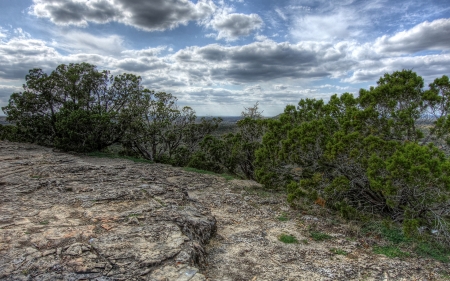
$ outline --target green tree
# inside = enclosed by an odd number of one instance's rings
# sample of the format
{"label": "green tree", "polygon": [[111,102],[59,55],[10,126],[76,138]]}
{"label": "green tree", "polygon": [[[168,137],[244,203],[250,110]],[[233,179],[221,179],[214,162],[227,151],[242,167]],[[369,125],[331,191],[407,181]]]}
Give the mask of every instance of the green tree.
{"label": "green tree", "polygon": [[194,109],[186,106],[180,109],[177,104],[177,98],[170,93],[160,92],[156,93],[152,92],[141,99],[136,111],[143,117],[130,125],[124,140],[124,145],[129,149],[152,161],[169,163],[179,165],[185,165],[189,161],[190,155],[198,148],[198,143],[202,140],[204,136],[216,129],[221,120],[217,117],[210,120],[203,119],[198,124]]}
{"label": "green tree", "polygon": [[[403,223],[406,230],[412,225],[426,226],[430,229],[437,229],[449,242],[450,232],[448,216],[450,188],[450,163],[444,153],[433,144],[428,142],[424,132],[440,137],[448,135],[447,123],[448,103],[448,80],[445,76],[432,83],[428,91],[423,91],[423,79],[412,71],[404,70],[382,76],[376,86],[366,90],[362,89],[357,97],[347,93],[340,96],[333,95],[327,104],[321,100],[301,100],[297,107],[288,106],[280,118],[269,123],[261,146],[256,153],[256,178],[267,186],[272,188],[284,186],[288,193],[288,198],[291,202],[302,199],[325,202],[329,207],[337,209],[345,216],[349,217],[377,213]],[[434,112],[437,118],[431,123],[424,127],[423,120],[430,112]]]}
{"label": "green tree", "polygon": [[7,120],[14,123],[17,128],[18,139],[24,141],[35,142],[42,145],[53,146],[66,150],[85,151],[100,150],[121,140],[129,124],[133,122],[131,118],[137,116],[128,109],[148,91],[142,87],[140,77],[130,74],[123,74],[115,77],[107,71],[99,72],[94,65],[86,63],[77,64],[60,65],[49,75],[38,69],[29,70],[23,92],[11,94],[8,106],[1,108],[7,116]]}
{"label": "green tree", "polygon": [[254,171],[255,151],[259,148],[264,131],[265,125],[262,113],[259,109],[259,103],[256,103],[253,107],[245,108],[241,115],[244,118],[237,122],[238,132],[226,134],[220,137],[208,136],[200,143],[202,151],[197,153],[189,165],[196,168],[212,170],[216,172],[226,172],[254,180]]}

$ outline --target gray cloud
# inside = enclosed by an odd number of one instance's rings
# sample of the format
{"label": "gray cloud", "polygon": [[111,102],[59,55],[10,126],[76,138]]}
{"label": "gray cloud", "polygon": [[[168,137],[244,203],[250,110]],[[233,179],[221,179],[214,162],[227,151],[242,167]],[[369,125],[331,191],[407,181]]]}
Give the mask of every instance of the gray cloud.
{"label": "gray cloud", "polygon": [[47,18],[54,23],[60,25],[71,25],[86,26],[89,22],[100,23],[104,23],[114,21],[123,23],[141,29],[148,31],[161,31],[174,28],[182,24],[186,24],[191,21],[196,21],[203,20],[212,14],[215,9],[214,3],[210,0],[199,0],[196,4],[188,0],[138,0],[134,1],[120,0],[92,0],[88,1],[62,0],[34,0],[34,4],[31,8],[31,13],[38,17]]}
{"label": "gray cloud", "polygon": [[126,71],[137,72],[145,72],[151,70],[167,68],[167,64],[164,63],[160,60],[156,58],[148,58],[142,57],[144,58],[134,59],[129,58],[125,59],[122,59],[113,64],[115,65],[115,66]]}
{"label": "gray cloud", "polygon": [[400,32],[392,36],[383,36],[377,39],[375,45],[379,52],[388,53],[400,53],[404,54],[409,53],[413,53],[426,50],[450,50],[450,19],[440,19],[430,22],[424,22],[419,24],[408,30]]}
{"label": "gray cloud", "polygon": [[232,13],[230,14],[226,13],[224,14],[216,15],[209,25],[218,32],[216,39],[225,39],[231,41],[238,39],[240,37],[247,36],[251,34],[256,30],[260,29],[263,23],[262,19],[258,15],[254,14],[246,15],[247,14]]}
{"label": "gray cloud", "polygon": [[[323,77],[330,76],[333,69],[338,68],[342,64],[348,63],[343,60],[345,56],[341,55],[332,45],[308,44],[302,44],[276,43],[272,41],[266,41],[262,42],[257,42],[242,46],[227,47],[216,44],[208,45],[204,47],[192,47],[184,49],[176,53],[173,57],[176,61],[176,66],[191,75],[191,73],[200,72],[202,76],[196,77],[196,80],[202,79],[205,81],[209,79],[216,81],[231,83],[242,83],[273,80],[280,78],[302,78]],[[327,55],[331,51],[328,49],[333,49],[334,55]]]}

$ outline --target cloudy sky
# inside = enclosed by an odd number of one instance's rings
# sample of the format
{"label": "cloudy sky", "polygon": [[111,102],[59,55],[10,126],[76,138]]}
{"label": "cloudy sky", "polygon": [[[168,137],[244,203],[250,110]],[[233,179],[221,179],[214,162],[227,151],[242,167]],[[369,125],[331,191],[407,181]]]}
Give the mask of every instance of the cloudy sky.
{"label": "cloudy sky", "polygon": [[86,62],[97,65],[98,69],[107,69],[115,73],[133,73],[141,76],[146,87],[153,90],[169,92],[178,97],[180,105],[188,105],[194,108],[198,115],[239,115],[244,106],[248,107],[259,101],[265,116],[279,114],[287,104],[295,104],[303,97],[328,99],[331,94],[348,92],[357,93],[359,89],[375,85],[379,77],[385,73],[403,69],[412,69],[425,78],[427,83],[443,75],[450,75],[450,6],[448,0],[339,0],[85,0],[0,0],[0,106],[5,106],[11,93],[20,91],[29,68],[42,68],[49,73],[61,63]]}

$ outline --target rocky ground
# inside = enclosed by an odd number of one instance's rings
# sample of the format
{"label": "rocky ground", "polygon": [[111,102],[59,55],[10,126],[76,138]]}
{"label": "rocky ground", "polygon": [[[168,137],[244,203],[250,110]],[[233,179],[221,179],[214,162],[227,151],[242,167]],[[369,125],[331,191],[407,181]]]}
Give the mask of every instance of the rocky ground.
{"label": "rocky ground", "polygon": [[[432,260],[412,256],[401,259],[374,254],[372,250],[377,238],[361,236],[357,226],[340,222],[324,210],[316,212],[293,210],[287,205],[283,194],[266,192],[255,182],[239,180],[227,180],[220,176],[200,174],[165,165],[137,163],[128,160],[97,158],[62,153],[34,145],[0,142],[0,280],[193,280],[276,280],[446,280],[449,265]],[[295,236],[299,243],[286,244],[278,240],[283,233]],[[323,241],[311,239],[311,231],[328,234],[331,238]]]}

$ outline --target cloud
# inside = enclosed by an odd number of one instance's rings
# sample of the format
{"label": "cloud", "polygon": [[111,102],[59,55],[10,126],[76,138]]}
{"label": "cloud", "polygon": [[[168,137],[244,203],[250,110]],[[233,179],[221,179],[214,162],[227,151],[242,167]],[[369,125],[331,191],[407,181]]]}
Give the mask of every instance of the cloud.
{"label": "cloud", "polygon": [[371,81],[377,81],[380,77],[386,73],[391,73],[398,70],[405,69],[411,69],[428,80],[430,80],[450,72],[450,54],[441,54],[437,55],[429,55],[409,57],[392,57],[383,59],[375,63],[370,61],[361,63],[351,76],[342,80],[342,82],[357,83]]}
{"label": "cloud", "polygon": [[116,35],[102,36],[94,35],[89,33],[77,31],[73,31],[64,34],[64,36],[60,38],[59,42],[54,41],[52,45],[56,48],[59,48],[72,53],[101,54],[104,55],[118,55],[125,50],[124,45],[123,47],[124,39],[120,36]]}
{"label": "cloud", "polygon": [[297,44],[281,43],[267,40],[262,42],[256,42],[241,46],[224,46],[217,44],[213,44],[202,47],[189,47],[179,51],[172,57],[178,67],[188,74],[192,79],[198,83],[210,80],[219,83],[228,83],[235,84],[262,81],[268,81],[280,78],[286,78],[299,79],[327,77],[332,75],[331,71],[339,71],[350,62],[345,62],[344,50],[340,50],[329,44],[305,42]]}
{"label": "cloud", "polygon": [[53,60],[60,55],[52,48],[46,45],[44,41],[33,39],[28,39],[14,38],[6,42],[0,42],[0,78],[5,79],[23,79],[28,72],[29,69],[36,68],[54,68],[57,63]]}
{"label": "cloud", "polygon": [[248,36],[254,32],[262,27],[263,22],[259,15],[255,14],[249,14],[249,15],[237,13],[224,13],[215,16],[214,18],[208,25],[214,29],[219,32],[216,39],[225,39],[228,41],[232,41],[242,37]]}
{"label": "cloud", "polygon": [[34,0],[34,5],[30,8],[30,13],[41,18],[47,18],[54,23],[58,25],[66,25],[87,26],[89,22],[96,23],[119,22],[147,31],[162,31],[178,27],[180,24],[185,25],[191,21],[199,21],[204,20],[212,14],[216,8],[215,4],[210,0],[200,0],[194,3],[188,0],[151,0],[153,1],[141,0],[130,1],[124,0],[54,0],[50,1],[42,0]]}
{"label": "cloud", "polygon": [[343,40],[344,39],[354,38],[360,35],[361,31],[361,26],[365,25],[365,20],[352,10],[343,8],[339,8],[339,9],[330,13],[318,14],[307,14],[294,17],[294,18],[291,30],[291,34],[295,39],[300,40],[325,41]]}
{"label": "cloud", "polygon": [[426,21],[415,26],[411,29],[399,32],[392,36],[385,35],[377,39],[375,43],[375,47],[379,52],[388,53],[402,53],[400,54],[414,53],[426,50],[450,50],[450,19],[439,19],[431,22]]}

